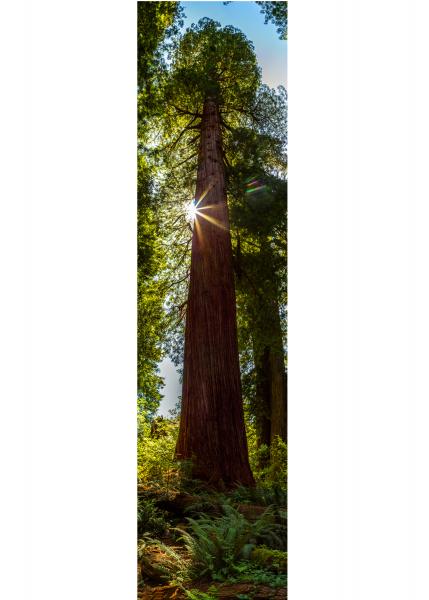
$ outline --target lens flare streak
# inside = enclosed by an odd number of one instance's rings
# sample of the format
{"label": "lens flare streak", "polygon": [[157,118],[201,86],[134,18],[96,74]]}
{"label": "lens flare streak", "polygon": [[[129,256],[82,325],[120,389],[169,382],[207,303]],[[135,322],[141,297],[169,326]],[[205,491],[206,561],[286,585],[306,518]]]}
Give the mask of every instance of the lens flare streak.
{"label": "lens flare streak", "polygon": [[256,179],[246,183],[246,194],[248,194],[266,189],[267,186],[263,184],[263,183]]}

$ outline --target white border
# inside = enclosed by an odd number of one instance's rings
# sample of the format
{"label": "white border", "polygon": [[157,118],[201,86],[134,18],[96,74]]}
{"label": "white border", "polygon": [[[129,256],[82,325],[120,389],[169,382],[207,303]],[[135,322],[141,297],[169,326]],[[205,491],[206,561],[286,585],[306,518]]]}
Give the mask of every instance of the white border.
{"label": "white border", "polygon": [[429,53],[426,29],[428,11],[421,3],[336,1],[291,3],[289,34],[289,290],[289,519],[289,597],[294,600],[417,599],[429,597],[428,561],[429,495],[426,460],[429,455],[428,312],[427,259],[429,255],[427,159],[428,119],[427,57]]}
{"label": "white border", "polygon": [[[32,599],[136,600],[136,147],[136,2],[78,1],[73,4],[42,0],[32,5],[32,45],[27,59],[32,65],[32,99],[27,108],[32,112],[32,318],[32,433],[31,456],[33,495],[28,511],[32,517]],[[26,547],[30,540],[21,539],[23,571],[30,568]]]}

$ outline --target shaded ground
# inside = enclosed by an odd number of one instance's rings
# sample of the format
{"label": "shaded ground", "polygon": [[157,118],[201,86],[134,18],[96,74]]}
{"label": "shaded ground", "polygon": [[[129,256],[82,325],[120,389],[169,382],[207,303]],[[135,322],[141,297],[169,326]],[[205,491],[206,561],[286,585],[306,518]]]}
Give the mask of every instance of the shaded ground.
{"label": "shaded ground", "polygon": [[[139,578],[141,583],[138,593],[138,600],[188,600],[189,598],[179,586],[166,583],[165,572],[163,568],[168,557],[163,549],[155,548],[149,548],[148,553],[139,559]],[[233,583],[228,581],[221,583],[210,581],[193,581],[187,583],[185,587],[189,590],[209,593],[218,600],[287,600],[287,589],[261,584],[241,582]],[[175,524],[182,530],[188,528],[184,520],[188,508],[200,501],[201,497],[185,494],[178,494],[174,498],[158,500],[156,505],[168,512],[170,517],[174,518]],[[237,504],[236,508],[250,521],[258,519],[267,507],[254,504],[244,504]],[[180,555],[187,559],[187,554],[184,547],[167,532],[159,537],[160,541]]]}
{"label": "shaded ground", "polygon": [[[193,584],[190,589],[207,592],[209,587],[217,587],[217,600],[231,600],[235,599],[239,596],[247,595],[252,600],[287,600],[287,590],[279,588],[275,589],[268,586],[242,583],[232,584],[227,583],[215,585],[207,583],[205,584]],[[186,595],[176,586],[164,585],[166,586],[158,586],[154,587],[146,586],[139,596],[139,600],[186,600]]]}

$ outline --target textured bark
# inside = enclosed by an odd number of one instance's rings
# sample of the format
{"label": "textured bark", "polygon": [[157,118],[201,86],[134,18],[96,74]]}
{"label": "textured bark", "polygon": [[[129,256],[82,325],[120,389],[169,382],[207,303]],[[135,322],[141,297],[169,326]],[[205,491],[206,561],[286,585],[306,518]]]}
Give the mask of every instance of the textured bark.
{"label": "textured bark", "polygon": [[237,484],[250,485],[254,483],[249,464],[241,391],[238,351],[233,263],[226,196],[225,180],[219,110],[216,102],[210,98],[205,101],[202,117],[196,193],[199,214],[195,218],[193,231],[190,281],[186,319],[184,371],[180,428],[176,451],[178,459],[192,459],[193,477],[206,481],[215,487],[231,486]]}
{"label": "textured bark", "polygon": [[270,373],[270,347],[264,346],[260,355],[256,344],[254,344],[255,377],[256,381],[255,386],[255,404],[256,408],[255,421],[258,448],[262,445],[270,446],[271,436],[271,396]]}
{"label": "textured bark", "polygon": [[270,352],[271,405],[271,443],[277,435],[284,441],[287,442],[287,378],[284,365],[284,354],[281,327],[278,306],[276,305],[273,311],[273,345]]}

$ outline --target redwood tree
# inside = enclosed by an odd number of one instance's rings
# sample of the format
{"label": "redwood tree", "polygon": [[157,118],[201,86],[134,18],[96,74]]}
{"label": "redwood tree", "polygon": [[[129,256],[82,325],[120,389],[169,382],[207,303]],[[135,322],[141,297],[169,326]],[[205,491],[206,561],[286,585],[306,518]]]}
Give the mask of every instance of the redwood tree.
{"label": "redwood tree", "polygon": [[260,75],[252,45],[239,30],[229,27],[221,28],[219,24],[206,18],[188,29],[178,46],[165,91],[166,111],[163,131],[170,141],[162,150],[170,150],[170,172],[186,163],[196,175],[195,208],[192,238],[191,266],[186,316],[182,405],[180,427],[176,451],[178,458],[191,460],[193,477],[206,481],[216,487],[229,487],[237,484],[252,485],[254,481],[249,464],[242,401],[238,352],[233,261],[227,203],[224,140],[230,131],[252,117]]}

